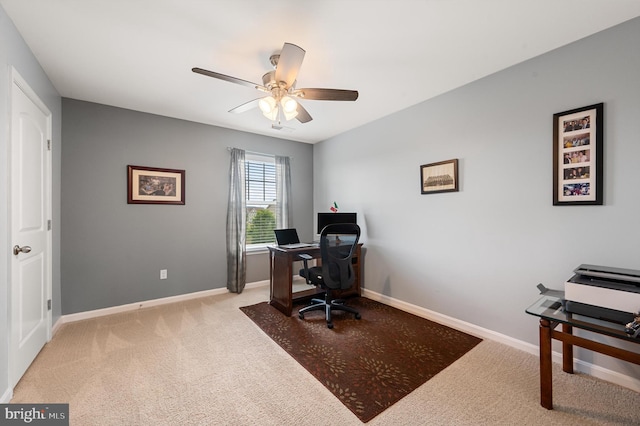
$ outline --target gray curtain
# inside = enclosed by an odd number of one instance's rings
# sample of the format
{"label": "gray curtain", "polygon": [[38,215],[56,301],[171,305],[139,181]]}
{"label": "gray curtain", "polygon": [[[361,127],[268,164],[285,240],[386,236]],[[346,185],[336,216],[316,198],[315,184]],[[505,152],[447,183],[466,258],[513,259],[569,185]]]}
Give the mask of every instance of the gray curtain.
{"label": "gray curtain", "polygon": [[276,172],[276,228],[288,228],[292,221],[291,183],[290,161],[289,157],[275,156]]}
{"label": "gray curtain", "polygon": [[245,151],[240,149],[233,148],[231,151],[231,158],[229,172],[230,179],[228,203],[227,216],[226,245],[227,249],[227,288],[230,292],[241,293],[246,285],[246,251],[245,247],[246,225],[245,169]]}

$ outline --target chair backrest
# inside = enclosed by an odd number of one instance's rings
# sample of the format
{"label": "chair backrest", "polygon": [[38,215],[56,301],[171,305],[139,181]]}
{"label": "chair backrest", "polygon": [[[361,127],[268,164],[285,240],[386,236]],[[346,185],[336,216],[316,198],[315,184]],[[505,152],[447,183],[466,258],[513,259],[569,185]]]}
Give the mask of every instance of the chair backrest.
{"label": "chair backrest", "polygon": [[325,286],[331,289],[347,289],[351,287],[355,279],[355,276],[352,264],[352,257],[356,249],[360,235],[360,227],[356,224],[338,224],[329,224],[321,231],[320,242],[323,281]]}

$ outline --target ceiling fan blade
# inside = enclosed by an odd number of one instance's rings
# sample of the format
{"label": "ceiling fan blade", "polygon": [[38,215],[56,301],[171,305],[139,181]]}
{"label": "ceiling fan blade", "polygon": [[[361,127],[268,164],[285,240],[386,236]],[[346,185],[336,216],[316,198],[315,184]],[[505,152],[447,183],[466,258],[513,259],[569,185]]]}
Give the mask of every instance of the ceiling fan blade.
{"label": "ceiling fan blade", "polygon": [[304,99],[315,100],[349,101],[356,101],[359,95],[358,91],[351,90],[333,89],[311,88],[305,88],[301,89],[297,89],[293,94]]}
{"label": "ceiling fan blade", "polygon": [[191,70],[196,73],[215,78],[229,82],[261,90],[267,90],[264,87],[255,83],[237,78],[196,67]]}
{"label": "ceiling fan blade", "polygon": [[298,102],[297,109],[296,109],[298,113],[296,117],[297,120],[302,123],[306,123],[312,120],[312,118],[304,107]]}
{"label": "ceiling fan blade", "polygon": [[245,103],[238,106],[228,111],[231,113],[242,113],[250,110],[254,108],[258,107],[258,103],[261,98],[258,98]]}
{"label": "ceiling fan blade", "polygon": [[305,55],[305,50],[296,45],[289,43],[285,43],[279,57],[276,69],[275,79],[278,83],[282,81],[286,83],[286,88],[290,87],[294,84]]}

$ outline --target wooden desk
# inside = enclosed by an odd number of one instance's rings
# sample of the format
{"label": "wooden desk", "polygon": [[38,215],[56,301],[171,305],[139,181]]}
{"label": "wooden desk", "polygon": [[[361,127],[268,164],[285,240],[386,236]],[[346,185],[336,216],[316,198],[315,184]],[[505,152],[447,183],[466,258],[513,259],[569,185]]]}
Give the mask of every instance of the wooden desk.
{"label": "wooden desk", "polygon": [[[318,294],[324,294],[323,290],[319,288],[313,287],[306,291],[292,293],[292,281],[294,272],[297,276],[298,272],[293,270],[293,262],[301,260],[298,255],[303,253],[311,256],[315,259],[320,259],[321,255],[319,246],[294,249],[286,249],[274,246],[269,247],[270,257],[270,304],[275,307],[289,317],[292,311],[294,301],[310,298]],[[362,258],[361,251],[362,244],[359,243],[353,256],[352,260],[355,276],[355,282],[351,289],[334,293],[339,297],[361,296],[361,262]]]}
{"label": "wooden desk", "polygon": [[[540,317],[539,336],[540,366],[540,400],[543,407],[549,409],[553,409],[552,392],[552,338],[562,342],[563,371],[567,373],[573,373],[573,346],[577,346],[622,360],[640,365],[640,353],[634,352],[578,336],[573,335],[573,328],[577,328],[594,333],[613,337],[639,344],[640,339],[629,337],[624,331],[624,325],[577,315],[564,311],[562,304],[562,298],[553,296],[543,296],[525,311],[529,314]],[[561,332],[555,329],[561,324]]]}

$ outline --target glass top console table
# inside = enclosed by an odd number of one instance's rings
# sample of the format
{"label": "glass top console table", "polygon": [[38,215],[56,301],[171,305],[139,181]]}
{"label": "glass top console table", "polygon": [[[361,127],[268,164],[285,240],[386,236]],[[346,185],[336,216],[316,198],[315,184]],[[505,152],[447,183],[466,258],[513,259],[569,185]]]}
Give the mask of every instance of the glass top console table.
{"label": "glass top console table", "polygon": [[[574,314],[565,311],[563,305],[563,296],[555,295],[544,295],[526,310],[526,313],[539,317],[540,384],[541,404],[544,408],[553,409],[552,394],[552,338],[562,342],[563,371],[567,373],[573,373],[573,346],[577,346],[622,360],[640,365],[640,353],[634,352],[592,340],[588,338],[574,335],[573,328],[581,329],[590,332],[636,343],[640,343],[640,339],[631,337],[625,334],[625,325]],[[555,329],[560,325],[561,331]]]}

